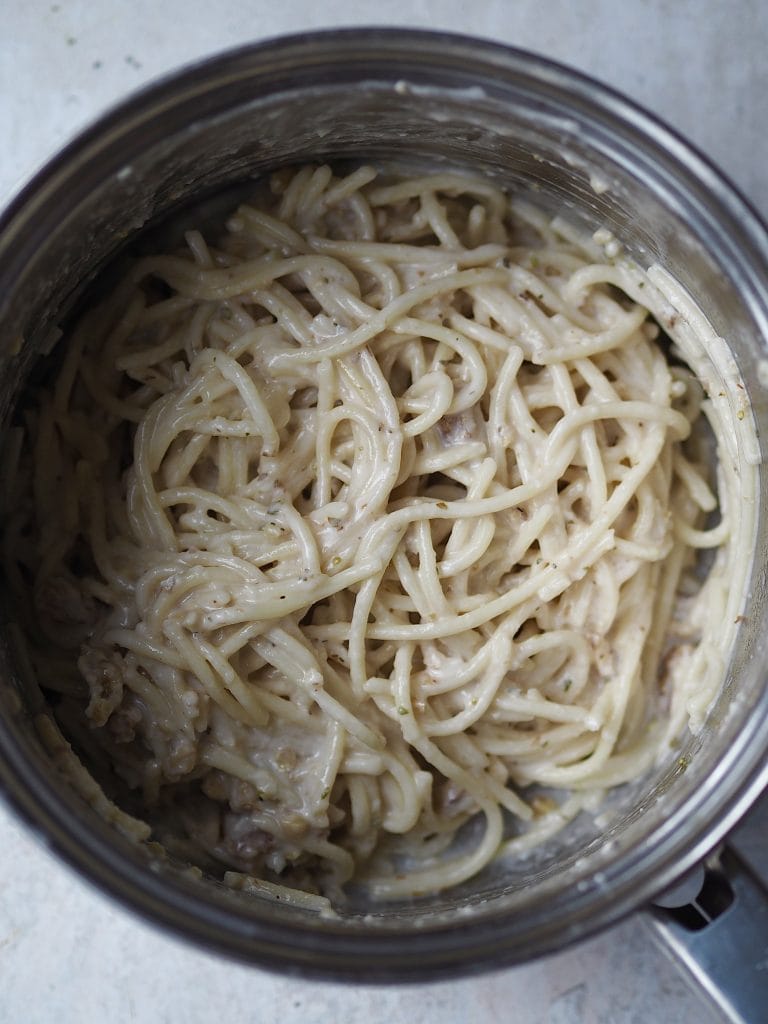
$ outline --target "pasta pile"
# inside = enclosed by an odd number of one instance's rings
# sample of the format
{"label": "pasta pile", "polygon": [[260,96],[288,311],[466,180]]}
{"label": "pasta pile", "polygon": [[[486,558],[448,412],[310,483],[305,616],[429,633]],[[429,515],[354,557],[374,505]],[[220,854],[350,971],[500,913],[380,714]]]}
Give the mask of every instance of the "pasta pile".
{"label": "pasta pile", "polygon": [[[636,778],[665,756],[692,718],[701,720],[722,679],[722,660],[707,643],[724,616],[731,510],[715,486],[696,430],[705,395],[688,367],[664,352],[648,310],[658,299],[646,274],[484,181],[450,172],[411,178],[362,166],[345,175],[308,165],[279,173],[211,239],[189,230],[184,252],[138,258],[110,296],[81,319],[52,382],[39,387],[22,412],[14,502],[5,536],[5,570],[26,618],[34,669],[57,694],[57,721],[97,774],[113,772],[135,793],[163,841],[194,859],[277,885],[335,896],[352,879],[378,898],[403,898],[451,886],[476,874],[501,852],[511,856],[545,840],[608,789]],[[714,563],[702,581],[697,550],[714,547]]]}

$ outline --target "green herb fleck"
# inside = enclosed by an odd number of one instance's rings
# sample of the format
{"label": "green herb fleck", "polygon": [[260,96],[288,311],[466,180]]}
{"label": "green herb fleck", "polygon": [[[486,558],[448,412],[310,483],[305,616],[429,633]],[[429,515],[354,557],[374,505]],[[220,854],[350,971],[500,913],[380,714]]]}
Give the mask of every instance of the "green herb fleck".
{"label": "green herb fleck", "polygon": [[564,680],[563,687],[565,694],[569,691],[573,684],[573,680],[569,678]]}
{"label": "green herb fleck", "polygon": [[409,709],[403,706],[399,706],[397,710],[399,716],[404,716],[409,714]]}

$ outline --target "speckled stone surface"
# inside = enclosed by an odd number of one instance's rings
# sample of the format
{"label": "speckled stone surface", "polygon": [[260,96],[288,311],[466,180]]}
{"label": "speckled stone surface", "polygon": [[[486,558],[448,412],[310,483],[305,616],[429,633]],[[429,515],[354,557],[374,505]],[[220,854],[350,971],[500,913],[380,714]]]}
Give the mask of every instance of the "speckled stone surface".
{"label": "speckled stone surface", "polygon": [[607,934],[543,961],[483,977],[435,984],[391,988],[300,982],[229,963],[164,936],[107,901],[38,847],[4,811],[0,812],[0,1024],[209,1024],[212,1020],[233,1024],[414,1024],[636,1024],[714,1024],[718,1019],[670,960],[652,943],[643,921],[638,915]]}
{"label": "speckled stone surface", "polygon": [[[95,116],[131,90],[181,64],[232,45],[288,31],[352,24],[407,24],[469,32],[534,50],[582,69],[615,86],[664,117],[721,166],[764,214],[768,212],[768,60],[768,6],[747,0],[725,4],[710,0],[637,0],[633,4],[606,0],[516,0],[512,2],[397,0],[265,3],[260,0],[137,0],[61,1],[3,0],[0,11],[0,202],[5,201],[42,162]],[[338,1024],[360,1020],[370,1024],[420,1023],[607,1024],[714,1022],[720,1018],[651,941],[640,914],[606,934],[546,960],[483,978],[405,988],[371,988],[301,983],[230,964],[161,935],[103,898],[54,860],[0,806],[0,1024],[128,1024],[204,1024],[210,1021]]]}

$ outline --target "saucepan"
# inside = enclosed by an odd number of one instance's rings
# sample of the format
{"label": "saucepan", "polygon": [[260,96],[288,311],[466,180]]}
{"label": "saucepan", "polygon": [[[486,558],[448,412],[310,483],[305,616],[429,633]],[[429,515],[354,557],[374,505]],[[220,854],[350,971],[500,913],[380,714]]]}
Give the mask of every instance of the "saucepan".
{"label": "saucepan", "polygon": [[[49,346],[91,283],[129,240],[168,217],[282,166],[310,161],[393,162],[472,169],[589,230],[605,227],[642,267],[658,262],[687,290],[728,346],[745,385],[757,429],[759,473],[753,557],[735,651],[704,729],[684,739],[670,762],[615,794],[600,834],[575,824],[532,859],[494,863],[470,883],[407,903],[356,905],[334,917],[231,889],[119,831],[100,811],[98,797],[73,780],[35,725],[45,711],[46,679],[32,679],[15,654],[13,608],[4,607],[0,635],[0,789],[21,818],[65,861],[129,908],[194,942],[260,966],[312,976],[362,980],[427,980],[521,962],[562,948],[642,907],[711,855],[768,782],[768,603],[765,574],[768,563],[768,401],[761,385],[768,356],[768,235],[753,210],[708,161],[652,116],[603,86],[538,56],[459,36],[402,30],[347,30],[281,38],[216,57],[153,85],[112,111],[55,157],[5,211],[0,222],[0,415],[5,426],[37,354]],[[684,914],[658,921],[690,962],[718,953],[707,969],[713,985],[755,959],[737,949],[764,897],[755,881],[728,853],[719,860],[717,892],[729,886],[727,898],[700,897],[695,928],[731,904],[710,926],[688,931]],[[716,928],[728,923],[728,941]]]}

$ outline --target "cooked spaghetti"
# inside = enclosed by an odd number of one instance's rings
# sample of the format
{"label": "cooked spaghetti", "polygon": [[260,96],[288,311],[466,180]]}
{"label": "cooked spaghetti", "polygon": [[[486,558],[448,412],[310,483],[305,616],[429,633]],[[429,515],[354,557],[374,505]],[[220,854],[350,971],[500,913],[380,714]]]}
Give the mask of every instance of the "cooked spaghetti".
{"label": "cooked spaghetti", "polygon": [[[510,199],[489,182],[451,173],[379,179],[370,167],[337,177],[327,166],[277,173],[253,204],[240,207],[216,238],[189,231],[184,252],[139,258],[110,296],[81,319],[51,386],[39,387],[23,412],[14,502],[5,536],[6,573],[26,614],[32,659],[41,679],[59,693],[56,717],[99,778],[109,769],[136,792],[162,840],[193,858],[274,884],[334,895],[352,878],[378,897],[397,898],[442,889],[473,876],[496,856],[540,843],[611,787],[635,779],[667,756],[687,725],[698,728],[721,682],[742,597],[744,529],[725,465],[715,481],[701,427],[703,407],[722,446],[722,416],[679,356],[687,354],[657,283],[607,247]],[[659,322],[678,345],[659,344]]]}

